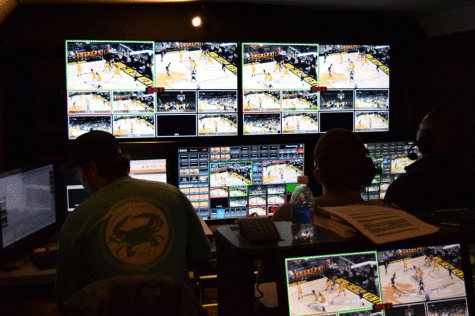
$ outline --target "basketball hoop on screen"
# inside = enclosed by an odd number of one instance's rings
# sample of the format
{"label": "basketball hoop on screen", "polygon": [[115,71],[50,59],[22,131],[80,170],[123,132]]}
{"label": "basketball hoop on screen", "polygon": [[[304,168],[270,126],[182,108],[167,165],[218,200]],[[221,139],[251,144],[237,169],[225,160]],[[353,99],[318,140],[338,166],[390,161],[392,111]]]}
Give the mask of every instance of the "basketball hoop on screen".
{"label": "basketball hoop on screen", "polygon": [[345,95],[341,89],[340,91],[337,95],[337,98],[340,99],[341,102],[342,100],[343,99]]}

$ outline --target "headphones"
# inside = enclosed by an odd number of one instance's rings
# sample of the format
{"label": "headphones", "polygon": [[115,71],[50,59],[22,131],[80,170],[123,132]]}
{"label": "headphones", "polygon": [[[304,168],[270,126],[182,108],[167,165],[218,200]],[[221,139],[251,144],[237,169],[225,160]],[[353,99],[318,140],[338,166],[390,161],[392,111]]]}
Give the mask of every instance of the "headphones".
{"label": "headphones", "polygon": [[420,153],[424,155],[429,155],[432,151],[434,146],[434,142],[432,134],[429,130],[425,129],[419,129],[416,136],[416,144],[418,147]]}
{"label": "headphones", "polygon": [[421,154],[426,155],[430,154],[433,148],[433,137],[429,130],[425,129],[418,129],[416,136],[416,140],[414,144],[410,147],[408,152],[407,157],[412,160],[418,160],[418,156],[416,152],[412,150],[416,146]]}
{"label": "headphones", "polygon": [[412,149],[414,149],[417,145],[415,141],[411,146],[408,151],[407,156],[410,160],[414,160],[412,161],[418,160],[419,157],[416,151]]}
{"label": "headphones", "polygon": [[[371,157],[366,156],[365,158],[363,170],[362,184],[366,186],[372,185],[371,184],[376,174],[380,174],[382,173],[382,169],[380,168],[376,168],[373,161]],[[317,165],[318,155],[327,150],[333,148],[340,147],[338,146],[326,146],[317,152],[314,157],[314,167],[317,168]],[[354,150],[358,150],[360,149],[356,149]]]}

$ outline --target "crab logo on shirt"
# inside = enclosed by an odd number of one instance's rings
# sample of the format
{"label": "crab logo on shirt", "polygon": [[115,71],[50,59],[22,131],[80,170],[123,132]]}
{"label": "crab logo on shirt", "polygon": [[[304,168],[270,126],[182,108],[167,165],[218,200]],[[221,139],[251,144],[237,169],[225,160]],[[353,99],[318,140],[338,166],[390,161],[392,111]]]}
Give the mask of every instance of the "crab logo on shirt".
{"label": "crab logo on shirt", "polygon": [[112,263],[124,269],[141,271],[149,269],[161,261],[167,254],[171,247],[173,239],[173,230],[169,223],[170,213],[168,209],[158,201],[146,198],[130,198],[118,203],[111,208],[108,213],[109,220],[104,223],[102,227],[102,234],[103,248],[107,259]]}

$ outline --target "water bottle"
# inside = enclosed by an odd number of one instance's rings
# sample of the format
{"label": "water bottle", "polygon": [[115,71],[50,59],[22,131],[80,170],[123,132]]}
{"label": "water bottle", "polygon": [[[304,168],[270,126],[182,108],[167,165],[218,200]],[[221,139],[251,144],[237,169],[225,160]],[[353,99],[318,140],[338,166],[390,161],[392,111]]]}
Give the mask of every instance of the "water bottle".
{"label": "water bottle", "polygon": [[308,176],[298,176],[298,186],[294,190],[291,197],[291,208],[292,230],[296,239],[306,239],[313,240],[314,229],[313,220],[313,211],[314,197],[312,192],[308,186]]}

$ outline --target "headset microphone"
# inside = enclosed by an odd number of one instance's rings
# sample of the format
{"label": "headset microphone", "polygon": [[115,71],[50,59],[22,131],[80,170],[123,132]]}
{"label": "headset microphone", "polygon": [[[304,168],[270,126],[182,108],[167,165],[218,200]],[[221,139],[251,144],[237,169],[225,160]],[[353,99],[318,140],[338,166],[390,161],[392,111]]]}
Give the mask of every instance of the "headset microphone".
{"label": "headset microphone", "polygon": [[417,152],[413,151],[412,150],[418,145],[415,143],[409,148],[407,156],[410,160],[416,161],[414,160],[418,160],[419,157],[418,156]]}

